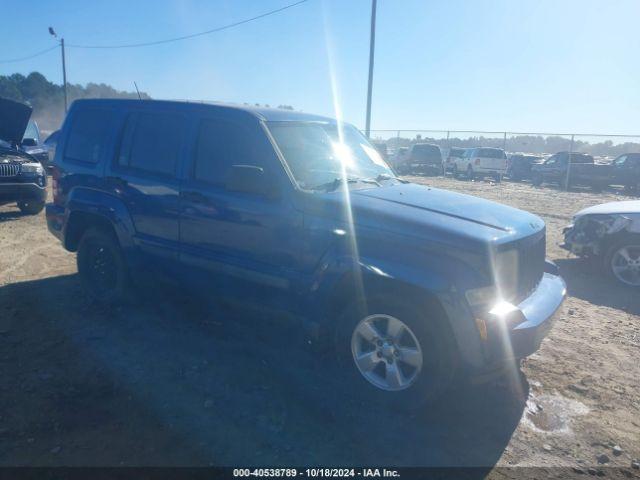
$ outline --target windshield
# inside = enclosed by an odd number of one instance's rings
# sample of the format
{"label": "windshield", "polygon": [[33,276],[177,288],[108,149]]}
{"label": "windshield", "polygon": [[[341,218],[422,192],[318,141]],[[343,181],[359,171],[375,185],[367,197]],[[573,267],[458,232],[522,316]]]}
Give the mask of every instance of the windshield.
{"label": "windshield", "polygon": [[23,138],[26,139],[33,139],[39,142],[39,134],[38,129],[36,123],[32,120],[30,120],[25,131]]}
{"label": "windshield", "polygon": [[396,178],[379,153],[357,129],[349,125],[343,125],[341,143],[336,124],[305,122],[269,122],[268,127],[293,175],[300,187],[311,190],[320,188],[324,185],[337,179],[375,179],[381,177]]}

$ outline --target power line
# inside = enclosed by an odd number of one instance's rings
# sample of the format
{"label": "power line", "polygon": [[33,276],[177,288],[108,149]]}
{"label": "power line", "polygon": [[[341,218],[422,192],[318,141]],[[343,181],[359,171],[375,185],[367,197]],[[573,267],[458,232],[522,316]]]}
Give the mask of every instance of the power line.
{"label": "power line", "polygon": [[150,46],[169,43],[188,39],[210,34],[218,32],[257,20],[283,11],[299,5],[310,0],[301,0],[296,2],[274,10],[246,19],[209,30],[193,34],[156,41],[131,44],[115,45],[89,45],[67,44],[68,47],[90,49],[113,49],[132,48]]}
{"label": "power line", "polygon": [[23,57],[12,59],[0,60],[0,63],[11,63],[23,61],[37,57],[55,49],[59,47],[59,45],[55,45],[51,47],[33,54]]}

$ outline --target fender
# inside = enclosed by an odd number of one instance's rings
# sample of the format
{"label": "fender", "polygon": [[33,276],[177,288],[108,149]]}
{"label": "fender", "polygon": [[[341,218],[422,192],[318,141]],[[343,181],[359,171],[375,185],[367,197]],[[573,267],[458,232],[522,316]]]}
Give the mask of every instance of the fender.
{"label": "fender", "polygon": [[[471,313],[454,281],[457,273],[463,271],[470,277],[470,267],[449,256],[429,256],[429,260],[421,265],[416,264],[398,263],[384,259],[365,257],[361,256],[357,259],[333,249],[326,253],[315,273],[309,290],[310,305],[308,311],[314,312],[314,321],[318,323],[320,328],[333,328],[328,324],[337,317],[337,312],[331,308],[336,306],[335,299],[350,295],[359,288],[359,281],[366,292],[368,286],[387,283],[391,289],[394,286],[424,293],[439,302],[453,333],[460,355],[460,360],[471,367],[483,365],[484,355],[480,337]],[[441,268],[446,265],[446,269]]]}
{"label": "fender", "polygon": [[64,223],[65,227],[63,235],[65,246],[67,242],[67,232],[66,232],[70,217],[76,212],[80,212],[100,216],[111,224],[123,249],[129,249],[134,247],[134,241],[135,229],[129,213],[126,207],[122,201],[116,197],[105,192],[88,188],[76,187],[71,190],[66,203]]}

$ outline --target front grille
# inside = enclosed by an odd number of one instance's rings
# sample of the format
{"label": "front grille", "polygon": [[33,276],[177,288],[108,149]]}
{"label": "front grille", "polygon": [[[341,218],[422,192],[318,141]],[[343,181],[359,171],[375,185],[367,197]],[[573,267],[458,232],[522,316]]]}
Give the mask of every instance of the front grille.
{"label": "front grille", "polygon": [[521,242],[519,249],[518,295],[519,299],[527,297],[538,285],[544,272],[544,267],[546,252],[546,239],[544,231],[536,235]]}
{"label": "front grille", "polygon": [[8,163],[0,163],[0,177],[14,177],[18,175],[20,171],[20,164]]}

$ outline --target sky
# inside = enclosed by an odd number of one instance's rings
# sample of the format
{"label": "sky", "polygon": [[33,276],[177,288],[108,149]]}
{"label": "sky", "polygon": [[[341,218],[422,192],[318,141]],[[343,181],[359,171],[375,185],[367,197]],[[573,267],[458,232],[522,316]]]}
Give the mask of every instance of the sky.
{"label": "sky", "polygon": [[[372,129],[415,129],[640,134],[640,30],[640,0],[378,0],[372,115]],[[203,100],[292,106],[298,110],[342,118],[363,129],[365,122],[371,0],[309,0],[301,5],[229,30],[179,42],[141,48],[108,50],[67,48],[67,74],[69,83],[107,83],[118,89],[134,91],[133,82],[154,98]],[[64,0],[0,0],[0,11],[11,12],[11,22],[3,22],[0,61],[28,55],[56,44],[46,30],[52,25],[69,45],[109,45],[152,41],[199,32],[248,18],[287,5],[295,0]],[[28,61],[0,64],[0,75],[39,71],[55,83],[62,83],[60,52],[55,50]]]}

